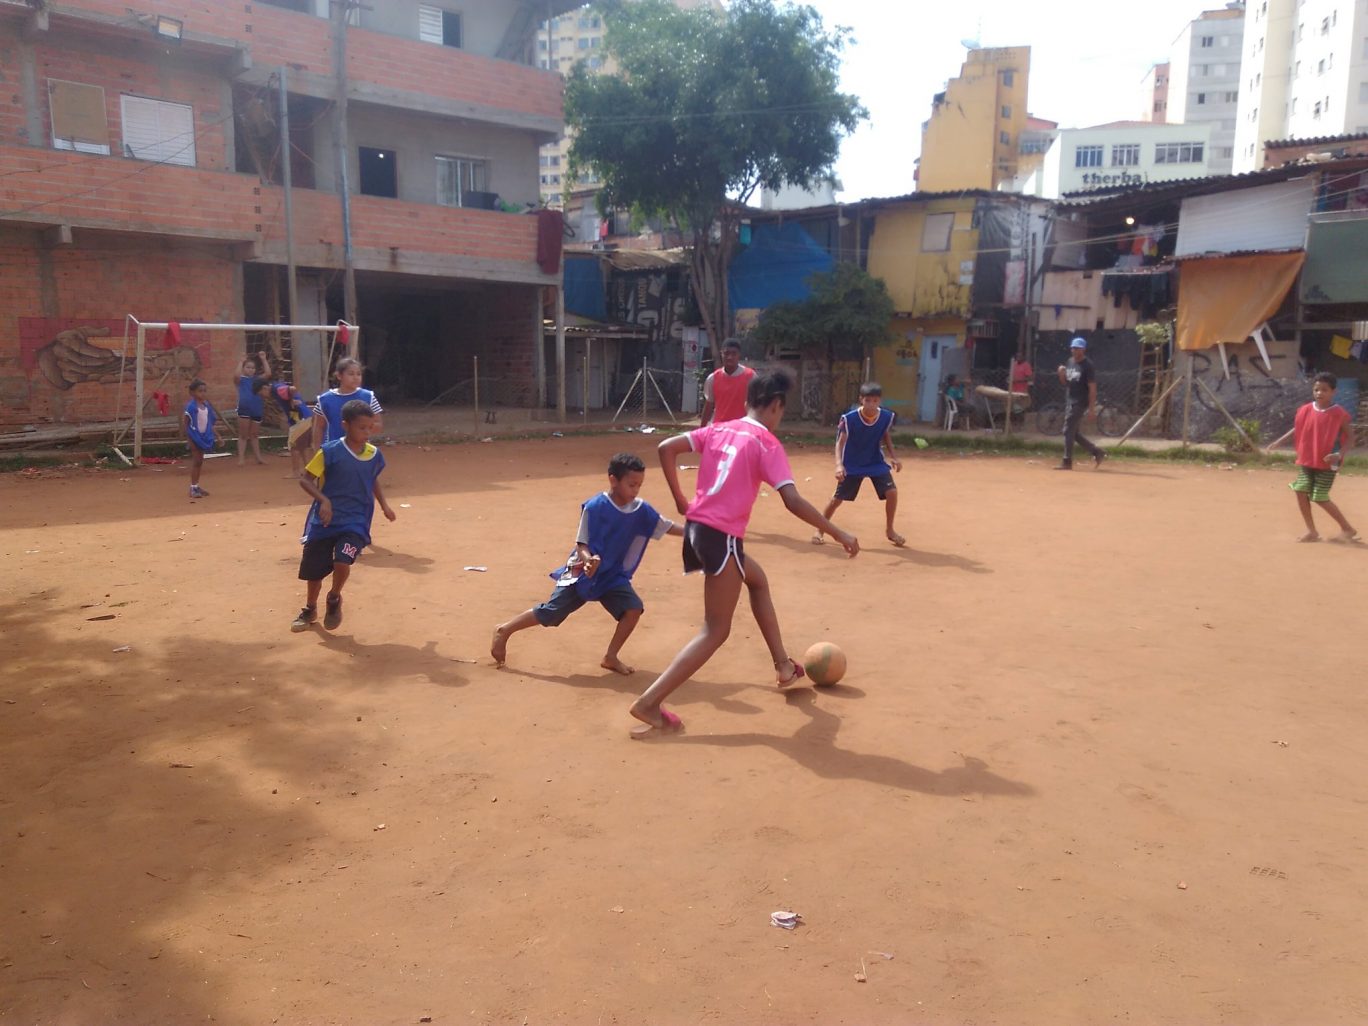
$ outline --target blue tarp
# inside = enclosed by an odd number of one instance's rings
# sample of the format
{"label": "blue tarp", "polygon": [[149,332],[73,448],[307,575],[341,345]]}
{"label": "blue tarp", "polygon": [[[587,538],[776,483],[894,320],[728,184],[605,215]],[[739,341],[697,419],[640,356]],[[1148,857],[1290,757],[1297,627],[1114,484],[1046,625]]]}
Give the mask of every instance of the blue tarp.
{"label": "blue tarp", "polygon": [[730,301],[733,309],[765,309],[780,301],[805,299],[811,293],[806,280],[815,273],[829,271],[834,267],[834,259],[798,224],[791,223],[783,226],[764,224],[753,227],[751,243],[733,259],[729,275]]}
{"label": "blue tarp", "polygon": [[607,319],[606,293],[599,257],[575,257],[567,255],[564,264],[564,283],[566,308],[567,312],[600,321]]}

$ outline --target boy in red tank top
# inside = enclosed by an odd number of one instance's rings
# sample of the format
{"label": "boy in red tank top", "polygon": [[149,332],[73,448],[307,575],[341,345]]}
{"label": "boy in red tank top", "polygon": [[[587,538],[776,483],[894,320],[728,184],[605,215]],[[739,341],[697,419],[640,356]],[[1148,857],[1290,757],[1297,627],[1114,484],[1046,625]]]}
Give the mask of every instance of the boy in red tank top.
{"label": "boy in red tank top", "polygon": [[704,381],[704,405],[700,417],[700,426],[712,422],[720,423],[743,418],[747,415],[747,392],[750,382],[755,377],[755,370],[740,364],[741,349],[739,341],[733,338],[725,341],[722,347],[722,366]]}
{"label": "boy in red tank top", "polygon": [[1294,429],[1298,478],[1290,486],[1295,493],[1308,531],[1297,540],[1304,542],[1320,541],[1312,515],[1312,501],[1317,504],[1341,527],[1341,534],[1330,540],[1340,542],[1359,542],[1356,531],[1329,497],[1329,492],[1346,453],[1353,443],[1350,414],[1344,408],[1335,404],[1333,398],[1338,381],[1331,373],[1316,374],[1312,387],[1313,401],[1297,410]]}

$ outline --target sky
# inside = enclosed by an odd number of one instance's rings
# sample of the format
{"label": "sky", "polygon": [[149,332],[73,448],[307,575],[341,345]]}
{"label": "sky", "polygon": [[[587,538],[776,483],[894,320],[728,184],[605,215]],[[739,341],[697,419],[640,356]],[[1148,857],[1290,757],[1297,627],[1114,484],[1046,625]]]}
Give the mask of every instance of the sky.
{"label": "sky", "polygon": [[1148,0],[1140,5],[1093,0],[961,0],[803,0],[818,10],[828,27],[843,26],[853,30],[842,73],[842,89],[861,98],[871,118],[844,143],[837,171],[843,201],[902,195],[913,191],[913,162],[920,150],[921,123],[929,117],[932,99],[959,71],[967,51],[960,41],[978,39],[983,46],[1031,46],[1028,104],[1029,113],[1073,127],[1140,118],[1141,81],[1151,64],[1167,60],[1174,38],[1203,10],[1225,7],[1223,0],[1203,4],[1189,0]]}

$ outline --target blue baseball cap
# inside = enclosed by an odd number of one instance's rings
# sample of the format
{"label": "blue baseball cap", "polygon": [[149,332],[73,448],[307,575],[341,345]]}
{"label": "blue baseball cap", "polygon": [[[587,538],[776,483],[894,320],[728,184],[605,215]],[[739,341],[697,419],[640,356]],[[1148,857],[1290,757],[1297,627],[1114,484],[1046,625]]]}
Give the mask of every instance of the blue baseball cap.
{"label": "blue baseball cap", "polygon": [[1080,337],[1076,337],[1071,341],[1070,348],[1087,349],[1087,344],[1086,340]]}

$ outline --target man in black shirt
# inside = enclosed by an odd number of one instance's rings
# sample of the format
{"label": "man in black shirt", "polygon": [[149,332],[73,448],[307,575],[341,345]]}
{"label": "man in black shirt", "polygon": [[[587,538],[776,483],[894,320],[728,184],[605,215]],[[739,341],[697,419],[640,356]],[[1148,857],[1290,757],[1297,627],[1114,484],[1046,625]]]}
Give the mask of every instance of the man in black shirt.
{"label": "man in black shirt", "polygon": [[1100,467],[1106,453],[1079,432],[1083,418],[1096,408],[1096,374],[1094,366],[1086,355],[1087,341],[1077,336],[1071,343],[1071,358],[1068,364],[1057,367],[1059,380],[1066,388],[1066,400],[1064,424],[1064,455],[1062,463],[1055,469],[1071,470],[1075,441],[1091,454],[1095,467]]}

